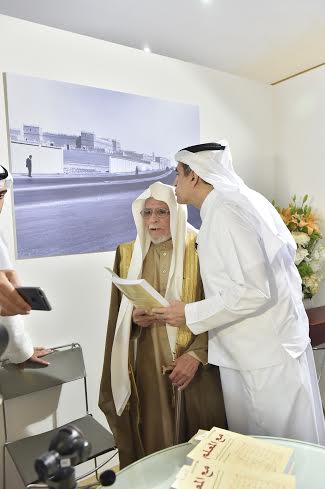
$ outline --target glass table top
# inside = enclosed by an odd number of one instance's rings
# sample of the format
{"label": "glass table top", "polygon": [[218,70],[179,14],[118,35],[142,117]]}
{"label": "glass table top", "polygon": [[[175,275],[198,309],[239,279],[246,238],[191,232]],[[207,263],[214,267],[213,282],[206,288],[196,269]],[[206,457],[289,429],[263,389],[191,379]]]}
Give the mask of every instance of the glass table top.
{"label": "glass table top", "polygon": [[[132,464],[119,472],[114,485],[114,489],[169,489],[182,465],[184,465],[186,460],[186,455],[194,448],[192,444],[186,443],[168,448],[148,456]],[[325,489],[325,447],[298,441],[281,438],[269,437],[255,437],[269,442],[279,444],[294,448],[295,452],[295,462],[294,473],[296,477],[296,489]]]}

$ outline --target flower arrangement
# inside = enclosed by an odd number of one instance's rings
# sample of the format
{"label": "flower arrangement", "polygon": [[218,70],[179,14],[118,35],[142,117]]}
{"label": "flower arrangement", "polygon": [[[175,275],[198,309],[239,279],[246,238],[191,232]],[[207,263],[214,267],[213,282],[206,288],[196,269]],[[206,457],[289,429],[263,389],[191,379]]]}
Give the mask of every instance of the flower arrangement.
{"label": "flower arrangement", "polygon": [[322,265],[325,260],[325,247],[320,244],[322,237],[319,227],[317,216],[313,213],[310,205],[308,205],[308,195],[305,195],[299,205],[294,195],[287,208],[280,208],[273,200],[273,205],[275,206],[292,235],[297,245],[297,249],[295,262],[302,280],[302,286],[303,298],[310,299],[316,294],[324,277],[321,272]]}

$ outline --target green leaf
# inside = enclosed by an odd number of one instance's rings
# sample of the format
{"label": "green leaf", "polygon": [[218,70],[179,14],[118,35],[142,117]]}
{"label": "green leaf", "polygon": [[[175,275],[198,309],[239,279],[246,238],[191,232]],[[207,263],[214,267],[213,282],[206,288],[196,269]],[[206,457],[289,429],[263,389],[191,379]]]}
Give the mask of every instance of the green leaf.
{"label": "green leaf", "polygon": [[310,289],[305,289],[304,292],[304,299],[310,299],[313,297],[312,293],[308,290]]}
{"label": "green leaf", "polygon": [[302,261],[297,267],[301,277],[302,278],[309,276],[310,276],[314,273],[313,270],[309,264],[304,261]]}
{"label": "green leaf", "polygon": [[303,205],[308,199],[308,194],[306,194],[303,199]]}

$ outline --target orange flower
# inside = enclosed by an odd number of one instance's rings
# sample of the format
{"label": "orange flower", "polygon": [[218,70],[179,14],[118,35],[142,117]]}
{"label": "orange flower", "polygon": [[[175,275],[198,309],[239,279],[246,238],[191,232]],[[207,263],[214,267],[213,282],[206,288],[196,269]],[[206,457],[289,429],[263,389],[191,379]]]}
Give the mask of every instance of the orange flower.
{"label": "orange flower", "polygon": [[302,216],[299,226],[303,228],[303,227],[307,227],[308,236],[309,235],[311,235],[314,231],[318,233],[320,232],[320,230],[318,225],[316,222],[317,218],[315,215],[311,214],[308,216]]}
{"label": "orange flower", "polygon": [[282,218],[286,225],[288,225],[290,223],[291,219],[291,213],[289,208],[284,208],[280,210],[280,214]]}
{"label": "orange flower", "polygon": [[320,229],[318,224],[319,218],[314,214],[310,212],[310,207],[306,205],[307,206],[303,206],[307,199],[305,195],[304,201],[300,207],[296,205],[295,199],[290,203],[289,207],[280,209],[279,207],[276,207],[282,219],[290,231],[297,231],[307,230],[307,233],[310,237],[314,232],[320,234]]}

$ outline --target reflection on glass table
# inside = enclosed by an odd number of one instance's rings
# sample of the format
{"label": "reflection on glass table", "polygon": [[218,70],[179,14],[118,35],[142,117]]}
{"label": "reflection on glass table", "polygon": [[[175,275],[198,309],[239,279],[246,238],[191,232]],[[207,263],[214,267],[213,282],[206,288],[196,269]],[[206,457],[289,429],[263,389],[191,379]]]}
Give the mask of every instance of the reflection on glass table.
{"label": "reflection on glass table", "polygon": [[[140,460],[127,467],[119,472],[115,483],[112,487],[116,489],[169,489],[176,477],[177,472],[186,461],[186,456],[193,447],[190,443],[187,443],[171,447],[151,455]],[[296,489],[325,489],[325,447],[297,441],[280,438],[266,437],[256,437],[269,442],[279,444],[294,448],[295,452],[295,462],[294,473],[296,477]]]}

